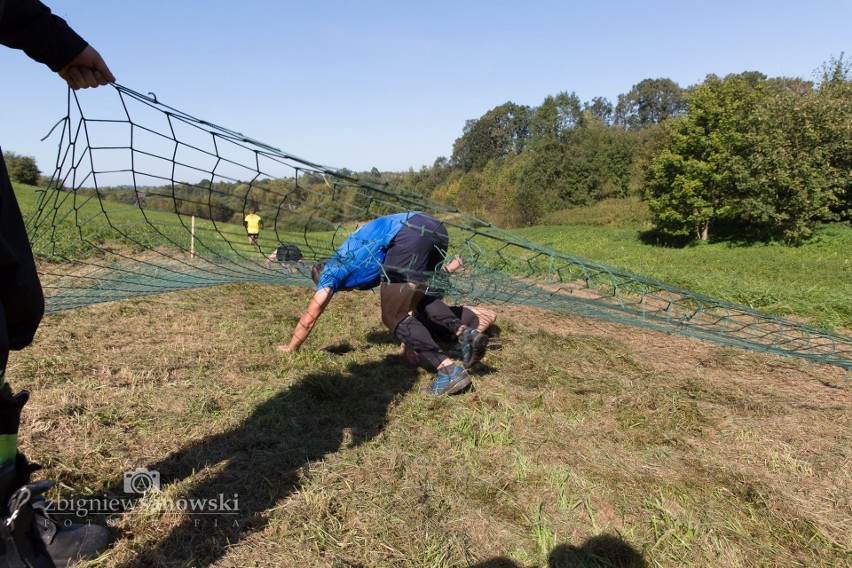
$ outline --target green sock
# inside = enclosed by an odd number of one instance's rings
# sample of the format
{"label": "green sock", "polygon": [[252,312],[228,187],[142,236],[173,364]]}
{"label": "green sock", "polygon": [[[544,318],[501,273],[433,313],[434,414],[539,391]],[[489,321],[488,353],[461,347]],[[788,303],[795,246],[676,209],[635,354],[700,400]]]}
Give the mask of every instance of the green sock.
{"label": "green sock", "polygon": [[0,466],[4,466],[7,462],[14,461],[17,451],[17,434],[2,434],[0,437]]}
{"label": "green sock", "polygon": [[[0,466],[5,465],[7,462],[15,460],[17,449],[17,428],[18,416],[13,416],[4,407],[4,418],[11,421],[7,424],[0,425],[0,432],[5,429],[6,433],[0,433]],[[4,374],[4,370],[0,370],[0,391],[4,390],[5,381]],[[7,395],[11,402],[11,390]],[[14,412],[17,412],[17,408],[14,408]]]}

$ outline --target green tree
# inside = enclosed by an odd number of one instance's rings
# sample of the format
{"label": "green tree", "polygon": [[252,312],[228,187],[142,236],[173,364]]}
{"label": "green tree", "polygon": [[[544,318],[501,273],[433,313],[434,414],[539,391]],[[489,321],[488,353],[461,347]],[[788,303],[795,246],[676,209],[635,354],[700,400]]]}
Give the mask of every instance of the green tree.
{"label": "green tree", "polygon": [[539,211],[543,214],[570,206],[589,204],[606,197],[626,194],[631,173],[636,138],[621,129],[609,126],[606,118],[611,112],[611,106],[605,99],[597,98],[591,103],[582,104],[575,94],[561,93],[554,97],[548,97],[536,111],[532,124],[532,135],[528,149],[529,159],[524,162],[524,174],[520,179],[522,194],[535,194],[535,204],[528,203],[524,206],[531,211]]}
{"label": "green tree", "polygon": [[688,114],[666,123],[667,144],[651,164],[647,195],[649,205],[658,228],[668,235],[690,235],[706,241],[712,226],[724,223],[740,237],[779,239],[793,244],[811,236],[817,223],[836,218],[838,206],[848,186],[851,108],[847,97],[817,93],[812,83],[800,79],[778,78],[769,80],[759,73],[749,72],[720,79],[712,75],[688,95]]}
{"label": "green tree", "polygon": [[685,92],[677,83],[665,77],[657,79],[646,79],[633,86],[628,93],[619,95],[614,113],[614,120],[616,124],[626,129],[640,129],[653,124],[658,124],[670,118],[681,115],[686,111]]}
{"label": "green tree", "polygon": [[603,97],[594,97],[591,102],[584,103],[584,111],[608,125],[612,124],[614,113],[614,106],[609,100]]}
{"label": "green tree", "polygon": [[764,96],[753,112],[754,119],[747,135],[742,174],[735,180],[737,187],[735,213],[741,225],[763,233],[768,237],[795,243],[811,236],[816,223],[833,218],[831,209],[836,202],[828,149],[823,140],[820,110],[812,84],[798,79],[774,79],[767,82]]}
{"label": "green tree", "polygon": [[479,213],[484,202],[482,173],[477,172],[467,172],[459,180],[459,184],[455,200],[458,207],[466,211],[473,213]]}
{"label": "green tree", "polygon": [[652,164],[655,157],[659,155],[668,144],[668,134],[664,125],[651,125],[638,131],[623,131],[628,136],[633,136],[634,150],[627,193],[645,197],[650,181]]}
{"label": "green tree", "polygon": [[687,97],[688,113],[666,122],[667,145],[652,163],[647,193],[648,203],[658,229],[671,236],[691,235],[701,240],[709,239],[711,225],[721,220],[732,218],[737,177],[742,175],[748,159],[744,150],[747,145],[746,134],[755,109],[760,99],[763,82],[755,85],[751,75],[731,75],[723,79],[710,75],[703,84],[695,88]]}
{"label": "green tree", "polygon": [[548,96],[536,110],[531,122],[531,136],[523,166],[523,175],[519,176],[519,194],[523,204],[519,203],[526,211],[522,217],[530,224],[540,215],[563,207],[563,197],[571,192],[565,186],[568,167],[566,160],[566,149],[577,125],[583,118],[580,99],[573,93],[562,92],[554,96]]}
{"label": "green tree", "polygon": [[4,152],[3,156],[5,161],[10,179],[16,182],[31,185],[38,185],[41,173],[37,166],[35,159],[33,157],[20,155],[13,152]]}
{"label": "green tree", "polygon": [[526,146],[529,136],[530,121],[532,112],[529,107],[508,102],[489,111],[477,120],[468,120],[465,125],[462,136],[455,141],[451,163],[465,172],[481,171],[489,161],[520,154]]}
{"label": "green tree", "polygon": [[554,96],[547,96],[539,107],[534,110],[530,123],[531,137],[530,144],[534,145],[541,142],[547,143],[555,141],[564,142],[567,136],[580,124],[584,117],[583,106],[578,96],[574,93],[561,92]]}
{"label": "green tree", "polygon": [[422,166],[420,170],[416,172],[412,169],[402,175],[399,184],[403,187],[409,188],[423,195],[430,196],[438,187],[447,182],[452,170],[449,165],[449,160],[444,156],[436,158],[432,166]]}
{"label": "green tree", "polygon": [[852,222],[852,62],[844,59],[844,53],[838,58],[833,57],[822,66],[816,97],[812,101],[818,123],[820,142],[825,152],[830,169],[831,183],[836,199],[833,210],[841,219]]}

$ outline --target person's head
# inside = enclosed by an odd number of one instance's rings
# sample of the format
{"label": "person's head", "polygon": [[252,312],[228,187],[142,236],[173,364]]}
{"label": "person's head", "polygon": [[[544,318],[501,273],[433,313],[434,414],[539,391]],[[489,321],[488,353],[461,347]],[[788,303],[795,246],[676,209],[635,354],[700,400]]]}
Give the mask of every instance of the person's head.
{"label": "person's head", "polygon": [[323,263],[319,263],[311,266],[311,275],[312,279],[316,285],[318,285],[325,265]]}
{"label": "person's head", "polygon": [[256,213],[256,209],[254,207],[250,207],[249,210],[249,214],[254,214]]}

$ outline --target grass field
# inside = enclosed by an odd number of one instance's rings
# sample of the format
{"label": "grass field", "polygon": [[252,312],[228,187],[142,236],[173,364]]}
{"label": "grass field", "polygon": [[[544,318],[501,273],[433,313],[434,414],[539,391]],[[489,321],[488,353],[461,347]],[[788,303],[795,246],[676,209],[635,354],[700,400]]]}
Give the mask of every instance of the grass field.
{"label": "grass field", "polygon": [[[782,316],[795,318],[832,330],[852,330],[852,228],[847,224],[835,224],[819,228],[815,238],[797,248],[772,243],[745,246],[722,242],[679,248],[646,244],[639,236],[650,228],[648,210],[638,199],[606,200],[592,207],[577,208],[554,214],[544,220],[550,224],[514,231],[521,237],[579,257],[596,261],[705,295]],[[83,218],[90,215],[101,240],[115,238],[118,233],[103,226],[101,206],[108,212],[111,222],[143,243],[150,241],[152,249],[163,241],[161,233],[153,234],[152,225],[184,248],[189,248],[188,231],[189,218],[162,211],[147,211],[147,220],[140,218],[138,208],[108,201],[101,204],[93,200],[81,207]],[[252,256],[254,250],[247,243],[243,226],[197,219],[196,238],[226,255]],[[279,228],[262,231],[259,243],[263,251],[271,251],[281,241],[299,242],[305,237],[301,232],[291,235]],[[35,209],[36,188],[18,185],[17,192],[24,216],[31,215]],[[77,231],[63,232],[69,242],[58,244],[72,249],[80,244]],[[330,252],[323,233],[315,233],[313,246],[319,251]]]}
{"label": "grass field", "polygon": [[[58,250],[67,255],[72,256],[89,252],[80,242],[79,226],[88,240],[99,242],[120,241],[124,244],[145,248],[154,248],[165,245],[189,250],[192,245],[190,235],[191,215],[179,216],[171,212],[148,209],[142,217],[139,207],[108,200],[99,200],[94,197],[74,197],[70,192],[49,203],[47,221],[56,228],[51,235],[52,241],[40,241],[35,243],[37,255],[40,247],[51,251]],[[199,217],[195,219],[196,247],[206,246],[222,255],[253,255],[255,250],[247,241],[245,228],[241,225],[222,222],[214,222]],[[22,214],[28,220],[35,214],[41,190],[32,186],[14,184]],[[265,251],[273,250],[280,241],[288,238],[288,234],[280,227],[269,227],[259,236],[258,245]]]}
{"label": "grass field", "polygon": [[[431,381],[432,371],[404,366],[395,342],[380,323],[376,293],[346,293],[335,299],[304,348],[292,356],[274,349],[287,340],[311,293],[307,289],[241,284],[109,303],[53,314],[45,319],[32,347],[12,355],[7,377],[15,389],[32,390],[21,430],[22,448],[45,468],[37,475],[60,482],[54,500],[122,495],[125,473],[143,468],[160,473],[164,494],[139,499],[132,508],[110,515],[89,514],[89,521],[111,525],[118,542],[96,565],[108,567],[152,566],[525,567],[835,567],[852,565],[852,382],[841,368],[739,350],[672,335],[518,307],[501,307],[489,355],[474,371],[474,390],[437,401],[418,392]],[[555,247],[652,276],[681,273],[711,287],[727,280],[730,294],[752,294],[726,273],[753,249],[710,246],[645,251],[632,229],[586,225],[528,229]],[[789,253],[766,246],[766,254],[801,255],[801,281],[828,278],[849,287],[849,267],[838,251],[849,233],[831,227],[821,236],[830,253],[806,246]],[[161,504],[215,499],[221,494],[234,508],[216,515],[162,510]],[[822,299],[816,292],[789,306],[795,316],[819,319]],[[756,289],[773,285],[772,271],[755,268]]]}
{"label": "grass field", "polygon": [[217,288],[100,305],[47,317],[32,348],[14,355],[7,376],[15,387],[33,390],[22,430],[23,450],[46,467],[40,476],[60,480],[60,498],[122,494],[123,473],[145,468],[161,473],[166,497],[206,499],[239,495],[237,515],[165,514],[148,502],[108,519],[119,539],[102,566],[571,566],[850,566],[852,541],[852,385],[842,369],[727,348],[674,336],[557,316],[529,308],[501,310],[494,348],[475,372],[475,391],[435,401],[417,392],[431,380],[431,372],[405,366],[379,320],[377,296],[369,293],[342,294],[332,305],[306,346],[293,357],[277,352],[274,345],[286,341],[309,295],[304,290],[230,284]]}
{"label": "grass field", "polygon": [[627,270],[712,297],[748,306],[779,315],[805,318],[822,327],[852,329],[852,228],[847,224],[836,224],[819,228],[814,239],[798,247],[785,246],[777,243],[746,246],[725,242],[706,243],[682,248],[658,246],[644,243],[639,236],[651,227],[646,207],[636,199],[607,201],[592,207],[574,209],[544,220],[556,223],[517,231],[521,236],[557,249]]}

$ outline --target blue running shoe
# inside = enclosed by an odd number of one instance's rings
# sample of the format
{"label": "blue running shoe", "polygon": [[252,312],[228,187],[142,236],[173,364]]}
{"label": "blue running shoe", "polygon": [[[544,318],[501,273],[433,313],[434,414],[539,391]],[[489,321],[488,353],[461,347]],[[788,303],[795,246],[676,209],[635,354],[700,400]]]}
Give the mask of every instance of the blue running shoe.
{"label": "blue running shoe", "polygon": [[459,341],[459,348],[461,352],[461,363],[465,368],[469,368],[481,360],[484,356],[486,352],[489,339],[487,335],[472,328],[466,328]]}
{"label": "blue running shoe", "polygon": [[437,376],[429,387],[420,390],[426,394],[436,396],[455,394],[467,388],[471,383],[471,378],[461,366],[457,365],[451,365],[451,372],[447,373],[439,371]]}

